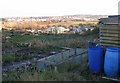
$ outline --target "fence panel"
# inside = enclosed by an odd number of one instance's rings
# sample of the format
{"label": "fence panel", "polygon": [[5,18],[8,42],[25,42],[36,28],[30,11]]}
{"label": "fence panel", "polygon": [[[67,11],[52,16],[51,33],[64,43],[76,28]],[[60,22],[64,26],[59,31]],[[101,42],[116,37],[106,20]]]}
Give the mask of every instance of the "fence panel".
{"label": "fence panel", "polygon": [[100,35],[100,45],[106,46],[109,47],[120,47],[120,26],[119,28],[118,24],[104,24],[106,25],[102,25],[101,24],[99,33]]}

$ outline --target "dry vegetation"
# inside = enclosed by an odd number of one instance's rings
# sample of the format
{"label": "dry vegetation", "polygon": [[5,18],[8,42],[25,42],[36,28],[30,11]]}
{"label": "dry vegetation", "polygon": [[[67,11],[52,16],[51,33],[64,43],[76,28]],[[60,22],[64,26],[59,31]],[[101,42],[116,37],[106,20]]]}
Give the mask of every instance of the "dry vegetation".
{"label": "dry vegetation", "polygon": [[56,22],[52,21],[54,22],[49,21],[47,22],[42,21],[40,22],[4,22],[3,26],[6,28],[31,28],[29,27],[40,28],[50,26],[52,26],[57,25],[55,26],[62,25],[68,27],[69,26],[74,23],[71,21],[60,22]]}

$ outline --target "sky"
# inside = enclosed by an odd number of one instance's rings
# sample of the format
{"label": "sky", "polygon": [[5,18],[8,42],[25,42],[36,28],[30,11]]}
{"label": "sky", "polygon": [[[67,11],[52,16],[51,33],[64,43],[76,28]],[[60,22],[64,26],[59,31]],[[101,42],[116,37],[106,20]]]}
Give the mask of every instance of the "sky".
{"label": "sky", "polygon": [[34,17],[41,16],[56,16],[69,15],[80,14],[84,14],[101,15],[117,15],[118,13],[118,4],[119,0],[0,0],[0,17],[25,17],[36,16]]}

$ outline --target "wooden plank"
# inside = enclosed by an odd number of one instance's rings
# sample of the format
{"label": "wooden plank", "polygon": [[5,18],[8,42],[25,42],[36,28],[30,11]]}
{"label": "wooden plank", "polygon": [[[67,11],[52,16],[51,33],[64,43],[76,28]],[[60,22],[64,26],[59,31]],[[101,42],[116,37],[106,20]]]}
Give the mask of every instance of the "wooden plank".
{"label": "wooden plank", "polygon": [[114,44],[120,44],[120,41],[116,41],[110,40],[100,40],[100,42],[104,42]]}
{"label": "wooden plank", "polygon": [[100,27],[100,29],[107,30],[120,30],[120,28],[118,27]]}
{"label": "wooden plank", "polygon": [[120,35],[118,34],[114,34],[104,33],[100,33],[100,37],[104,36],[113,37],[118,37],[119,39]]}
{"label": "wooden plank", "polygon": [[100,34],[100,37],[104,37],[115,38],[120,38],[120,36],[114,36],[108,35],[108,36]]}
{"label": "wooden plank", "polygon": [[119,27],[119,25],[117,24],[107,24],[103,25],[100,25],[100,27]]}
{"label": "wooden plank", "polygon": [[120,82],[120,79],[111,78],[107,77],[100,77],[107,80],[110,80],[116,82]]}
{"label": "wooden plank", "polygon": [[120,30],[120,28],[110,28],[108,27],[106,28],[103,27],[98,29],[103,30]]}
{"label": "wooden plank", "polygon": [[100,34],[116,34],[120,35],[120,31],[109,31],[105,30],[107,31],[99,31]]}
{"label": "wooden plank", "polygon": [[101,32],[99,33],[111,33],[120,34],[120,30],[107,30],[103,29],[99,31]]}
{"label": "wooden plank", "polygon": [[119,27],[118,29],[111,28],[113,29],[103,28],[98,29],[101,31],[107,30],[112,31],[120,31]]}
{"label": "wooden plank", "polygon": [[100,45],[104,45],[115,46],[120,46],[119,44],[115,44],[111,43],[113,44],[109,43],[101,42]]}
{"label": "wooden plank", "polygon": [[120,41],[120,38],[116,37],[109,37],[105,36],[107,37],[100,37],[100,40],[113,40]]}
{"label": "wooden plank", "polygon": [[112,44],[110,44],[106,43],[108,44],[104,43],[100,43],[100,45],[104,46],[115,47],[120,47],[120,45]]}
{"label": "wooden plank", "polygon": [[100,45],[107,46],[109,46],[112,47],[110,46],[115,47],[120,47],[120,26],[119,28],[117,23],[116,25],[101,25],[99,29],[100,39]]}

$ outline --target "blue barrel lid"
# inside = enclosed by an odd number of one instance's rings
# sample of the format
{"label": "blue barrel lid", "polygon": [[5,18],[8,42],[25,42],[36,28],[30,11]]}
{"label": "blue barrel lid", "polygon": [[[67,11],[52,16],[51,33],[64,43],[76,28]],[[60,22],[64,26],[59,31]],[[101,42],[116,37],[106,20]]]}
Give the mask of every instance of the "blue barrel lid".
{"label": "blue barrel lid", "polygon": [[89,46],[90,49],[99,49],[103,48],[103,46]]}
{"label": "blue barrel lid", "polygon": [[111,51],[118,52],[119,51],[120,53],[120,48],[114,48],[110,47],[106,49],[108,50],[106,51]]}

